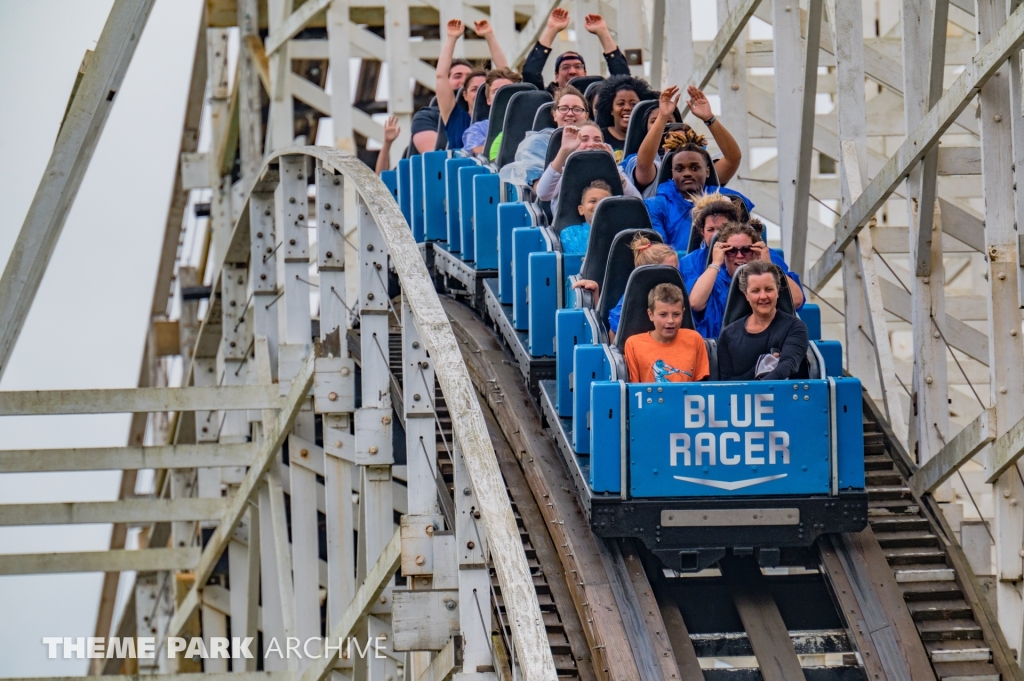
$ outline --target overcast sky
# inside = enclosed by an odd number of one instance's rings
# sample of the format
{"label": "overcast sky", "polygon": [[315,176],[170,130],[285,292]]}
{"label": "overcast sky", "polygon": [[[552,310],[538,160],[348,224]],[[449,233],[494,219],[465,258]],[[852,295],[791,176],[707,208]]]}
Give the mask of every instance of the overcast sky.
{"label": "overcast sky", "polygon": [[[131,387],[136,384],[184,113],[185,97],[202,0],[160,0],[151,15],[1,385],[1,390]],[[0,137],[0,263],[6,263],[50,155],[84,51],[94,48],[113,0],[0,0]],[[94,630],[101,574],[0,577],[0,677],[77,675],[86,673],[86,660],[47,660],[43,636],[91,636]],[[0,418],[0,449],[113,446],[126,444],[129,416],[101,416]],[[119,473],[0,475],[0,504],[116,499]],[[0,528],[0,553],[106,550],[109,545],[109,526],[81,525],[70,527]],[[715,12],[695,12],[695,35],[713,34]]]}
{"label": "overcast sky", "polygon": [[[136,386],[137,379],[184,111],[185,97],[202,0],[157,1],[30,313],[0,388],[6,390]],[[0,0],[0,137],[0,263],[7,260],[46,165],[84,52],[95,47],[113,0]],[[85,660],[48,660],[42,636],[87,636],[93,634],[101,574],[0,578],[0,677],[85,674]],[[0,418],[0,449],[125,445],[129,420],[127,415],[104,416]],[[111,473],[0,475],[0,503],[116,499],[118,474]],[[109,547],[109,526],[83,525],[71,527],[0,528],[0,553],[100,550]]]}

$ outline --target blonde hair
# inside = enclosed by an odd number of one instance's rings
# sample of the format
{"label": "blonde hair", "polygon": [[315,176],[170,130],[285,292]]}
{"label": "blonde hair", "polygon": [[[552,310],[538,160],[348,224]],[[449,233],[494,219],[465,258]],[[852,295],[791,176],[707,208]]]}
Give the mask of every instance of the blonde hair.
{"label": "blonde hair", "polygon": [[634,266],[663,264],[664,260],[672,256],[678,257],[675,251],[669,246],[663,243],[653,243],[646,237],[642,233],[638,232],[631,242],[630,245],[634,255]]}

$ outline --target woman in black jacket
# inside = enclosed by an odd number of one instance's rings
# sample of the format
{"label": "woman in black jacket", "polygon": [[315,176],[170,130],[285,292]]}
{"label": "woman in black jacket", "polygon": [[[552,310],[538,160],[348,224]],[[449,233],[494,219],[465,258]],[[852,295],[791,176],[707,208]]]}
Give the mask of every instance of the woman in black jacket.
{"label": "woman in black jacket", "polygon": [[808,350],[808,334],[806,326],[798,317],[778,310],[777,306],[782,274],[778,267],[769,262],[756,260],[741,267],[736,273],[740,290],[745,296],[752,310],[752,314],[729,325],[722,330],[718,340],[719,371],[721,380],[751,381],[756,380],[785,380],[795,376],[800,368]]}

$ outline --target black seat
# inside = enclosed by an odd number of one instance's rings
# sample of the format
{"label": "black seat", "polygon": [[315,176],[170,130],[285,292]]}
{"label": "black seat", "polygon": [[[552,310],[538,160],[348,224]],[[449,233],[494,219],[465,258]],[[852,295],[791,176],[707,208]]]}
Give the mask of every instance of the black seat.
{"label": "black seat", "polygon": [[[544,169],[546,170],[560,149],[562,137],[564,130],[563,128],[556,128],[549,139],[549,141],[545,156]],[[552,220],[552,212],[550,206],[550,201],[538,201],[538,204],[546,216],[549,222]]]}
{"label": "black seat", "polygon": [[650,216],[642,199],[624,196],[607,198],[598,205],[591,228],[586,253],[580,271],[580,278],[597,281],[603,279],[612,243],[617,234],[625,229],[639,229],[652,230]]}
{"label": "black seat", "polygon": [[556,127],[556,124],[553,117],[553,102],[548,102],[541,105],[536,111],[532,127],[532,131],[538,131]]}
{"label": "black seat", "polygon": [[545,157],[544,168],[546,169],[551,163],[560,149],[564,128],[556,128],[550,137]]}
{"label": "black seat", "polygon": [[[496,165],[500,168],[510,162],[514,161],[518,147],[525,137],[526,133],[531,130],[537,109],[545,103],[550,103],[552,98],[546,91],[516,91],[508,102],[503,125],[503,135],[496,160]],[[499,90],[499,95],[504,90]]]}
{"label": "black seat", "polygon": [[580,76],[572,79],[567,83],[582,93],[586,93],[589,87],[597,83],[603,83],[605,79],[601,76],[593,75],[589,75],[585,76]]}
{"label": "black seat", "polygon": [[[438,132],[437,140],[435,144],[435,150],[446,150],[448,147],[448,141],[446,131],[444,125],[444,121],[439,118],[438,127],[437,134]],[[468,112],[468,105],[462,96],[463,92],[463,88],[459,87],[455,94],[455,98],[456,106]],[[436,97],[431,101],[436,103]]]}
{"label": "black seat", "polygon": [[634,107],[631,113],[624,145],[623,158],[637,153],[642,142],[647,133],[647,120],[652,111],[657,108],[659,104],[658,99],[640,101]]}
{"label": "black seat", "polygon": [[[722,330],[730,324],[743,319],[752,314],[752,310],[744,294],[739,290],[738,277],[734,276],[731,282],[722,323]],[[823,374],[823,368],[819,364],[814,348],[809,345],[806,354],[797,371],[791,378],[796,379],[820,379]],[[776,264],[775,268],[779,270],[781,282],[777,306],[777,310],[793,315],[796,313],[788,278]]]}
{"label": "black seat", "polygon": [[686,289],[678,268],[670,265],[646,265],[637,268],[632,272],[626,285],[619,326],[615,339],[615,346],[622,351],[628,338],[634,335],[651,331],[655,328],[647,313],[649,292],[656,286],[663,283],[675,284],[682,290],[684,302],[684,310],[681,328],[695,329]]}
{"label": "black seat", "polygon": [[589,106],[592,102],[594,97],[604,84],[604,80],[603,79],[596,81],[589,84],[584,91],[584,96]]}
{"label": "black seat", "polygon": [[[739,289],[739,277],[733,276],[731,281],[727,300],[722,322],[723,329],[730,324],[746,317],[752,314],[752,310],[745,296]],[[781,282],[777,306],[778,310],[792,315],[796,315],[796,312],[788,279],[779,267],[775,266],[780,274]]]}
{"label": "black seat", "polygon": [[565,227],[579,223],[581,219],[578,210],[584,189],[595,180],[603,180],[611,186],[613,196],[622,196],[622,184],[614,157],[604,150],[588,150],[571,153],[564,166],[558,197],[557,209],[553,217],[552,226],[556,233]]}
{"label": "black seat", "polygon": [[475,123],[488,118],[490,111],[490,105],[486,103],[485,88],[482,84],[474,100],[474,105],[471,117],[471,123]]}
{"label": "black seat", "polygon": [[647,229],[628,229],[619,232],[615,235],[609,248],[604,272],[600,279],[600,295],[597,309],[598,319],[607,330],[609,312],[617,305],[623,294],[630,276],[634,269],[634,257],[630,244],[637,234],[642,234],[653,243],[663,243],[662,236],[653,230]]}
{"label": "black seat", "polygon": [[[656,185],[660,186],[664,182],[672,178],[672,158],[676,152],[672,152],[664,157],[657,176]],[[713,187],[719,188],[720,184],[714,163],[712,163],[709,172],[709,176],[706,181],[705,185],[705,189]]]}
{"label": "black seat", "polygon": [[495,93],[489,113],[489,122],[488,131],[484,146],[483,155],[487,156],[494,140],[503,130],[506,114],[510,100],[516,94],[526,91],[536,91],[536,87],[530,83],[512,83],[502,87]]}

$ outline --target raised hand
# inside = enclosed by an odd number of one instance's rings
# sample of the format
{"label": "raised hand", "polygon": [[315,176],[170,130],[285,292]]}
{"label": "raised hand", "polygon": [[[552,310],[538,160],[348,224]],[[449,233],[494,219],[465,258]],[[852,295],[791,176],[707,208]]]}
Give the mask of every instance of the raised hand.
{"label": "raised hand", "polygon": [[579,135],[581,130],[576,126],[564,126],[560,149],[569,151],[570,152],[575,151],[581,144]]}
{"label": "raised hand", "polygon": [[712,264],[722,267],[724,263],[726,253],[732,251],[733,247],[724,242],[716,242],[713,249],[712,256]]}
{"label": "raised hand", "polygon": [[671,119],[677,107],[681,94],[678,86],[671,86],[663,90],[659,98],[659,113],[667,118]]}
{"label": "raised hand", "polygon": [[604,32],[608,32],[608,27],[603,17],[598,14],[590,14],[585,16],[585,20],[584,26],[587,31],[595,35]]}
{"label": "raised hand", "polygon": [[548,20],[547,27],[555,32],[559,32],[566,29],[569,24],[569,13],[565,8],[558,7],[551,11]]}
{"label": "raised hand", "polygon": [[384,140],[387,142],[392,142],[396,140],[400,133],[400,128],[398,124],[398,118],[394,116],[390,116],[385,123],[384,128]]}
{"label": "raised hand", "polygon": [[687,89],[687,93],[689,97],[688,104],[691,112],[701,120],[709,120],[713,115],[710,103],[702,91],[690,84]]}
{"label": "raised hand", "polygon": [[758,259],[767,262],[772,262],[769,248],[763,241],[754,243],[751,247],[753,252],[756,257],[753,259]]}
{"label": "raised hand", "polygon": [[462,21],[458,19],[452,19],[447,22],[447,36],[450,38],[457,38],[462,36],[464,32],[464,26]]}
{"label": "raised hand", "polygon": [[484,19],[478,21],[474,21],[474,31],[479,37],[483,38],[489,35],[493,34],[493,29],[488,20]]}

